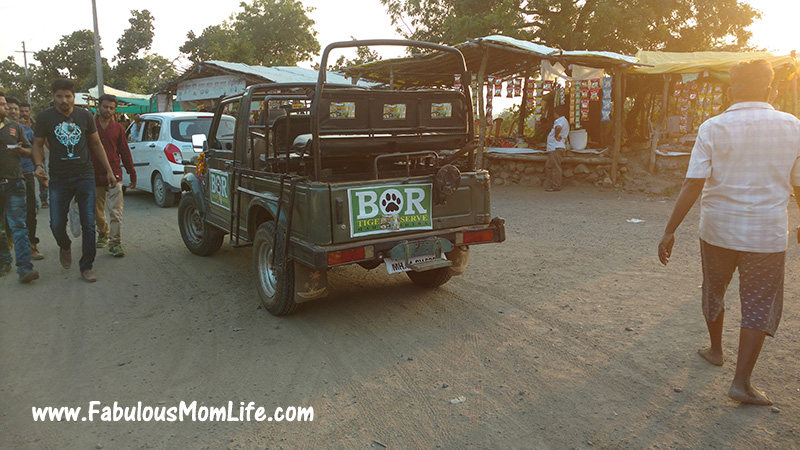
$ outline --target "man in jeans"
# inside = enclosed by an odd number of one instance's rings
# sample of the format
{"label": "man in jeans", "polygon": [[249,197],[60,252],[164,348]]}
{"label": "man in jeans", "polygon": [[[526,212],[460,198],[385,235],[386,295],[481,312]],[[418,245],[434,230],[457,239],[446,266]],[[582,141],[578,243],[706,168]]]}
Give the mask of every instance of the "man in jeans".
{"label": "man in jeans", "polygon": [[[101,248],[108,244],[108,250],[111,255],[117,257],[125,256],[121,244],[121,225],[123,209],[123,195],[121,187],[122,176],[121,161],[130,176],[130,188],[136,188],[136,174],[124,130],[113,118],[117,105],[117,100],[115,96],[106,94],[99,98],[99,113],[95,118],[95,123],[109,162],[119,183],[110,188],[103,167],[96,159],[92,158],[95,173],[96,189],[95,216],[98,234],[97,241],[97,248]],[[106,211],[108,211],[110,220],[106,221]]]}
{"label": "man in jeans", "polygon": [[800,120],[789,114],[774,110],[769,102],[774,98],[772,66],[765,60],[737,63],[730,71],[730,88],[728,94],[733,103],[725,112],[704,122],[699,129],[682,189],[658,247],[659,260],[665,265],[669,262],[675,240],[674,233],[697,199],[702,193],[699,232],[703,279],[702,290],[702,307],[710,339],[710,347],[699,349],[698,354],[712,365],[722,366],[725,359],[721,344],[725,311],[724,295],[734,272],[738,269],[741,312],[739,343],[736,371],[728,393],[729,397],[739,402],[760,405],[769,405],[773,402],[762,392],[751,385],[751,376],[766,336],[774,336],[782,315],[789,199],[793,188],[796,202],[800,205]]}
{"label": "man in jeans", "polygon": [[[36,182],[34,174],[34,166],[31,159],[23,157],[21,161],[22,170],[26,185],[26,225],[28,232],[31,249],[31,260],[43,260],[45,256],[40,253],[37,247],[39,241],[36,235],[37,223],[37,211],[35,186]],[[19,100],[13,97],[7,97],[8,113],[8,117],[12,120],[19,121],[21,108]],[[25,135],[29,142],[33,142],[33,130],[20,122]]]}
{"label": "man in jeans", "polygon": [[[90,154],[90,147],[94,157],[105,170],[109,187],[115,186],[117,181],[108,161],[97,131],[92,114],[86,110],[74,107],[75,94],[73,82],[67,79],[57,79],[51,86],[54,106],[40,113],[37,117],[34,131],[33,156],[36,177],[49,185],[51,229],[60,249],[59,259],[63,268],[69,269],[72,263],[71,242],[67,234],[66,225],[70,202],[75,197],[79,207],[82,236],[82,255],[79,262],[82,280],[93,283],[98,279],[92,269],[96,253],[96,241],[94,212],[95,200],[95,176]],[[43,160],[45,139],[50,150],[49,175],[44,171]]]}
{"label": "man in jeans", "polygon": [[[0,213],[4,212],[12,233],[18,275],[20,283],[28,283],[39,278],[38,272],[34,270],[30,258],[30,243],[26,226],[26,196],[25,183],[20,162],[21,157],[31,157],[30,143],[25,136],[21,125],[7,117],[7,104],[4,92],[0,92]],[[4,276],[11,271],[11,258],[7,239],[3,236],[0,240],[0,276]],[[5,228],[5,223],[0,225]]]}

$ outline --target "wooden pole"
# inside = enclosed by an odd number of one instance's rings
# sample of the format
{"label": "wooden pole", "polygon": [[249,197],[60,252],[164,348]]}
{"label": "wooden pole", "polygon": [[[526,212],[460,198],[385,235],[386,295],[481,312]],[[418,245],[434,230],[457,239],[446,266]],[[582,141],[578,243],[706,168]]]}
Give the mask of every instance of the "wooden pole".
{"label": "wooden pole", "polygon": [[520,138],[524,138],[525,124],[528,111],[527,110],[527,95],[529,75],[526,74],[524,79],[522,97],[520,108],[520,110],[518,134]]}
{"label": "wooden pole", "polygon": [[478,74],[477,85],[478,83],[478,98],[479,120],[479,145],[476,160],[476,169],[483,169],[483,159],[485,150],[486,132],[485,92],[484,94],[485,74],[488,61],[489,52],[488,48],[484,47],[484,52],[480,68]]}
{"label": "wooden pole", "polygon": [[655,173],[656,156],[661,131],[667,129],[666,121],[668,110],[669,95],[670,79],[670,75],[664,75],[664,81],[662,103],[661,111],[659,119],[657,123],[653,125],[651,140],[651,152],[649,164],[649,171],[651,174]]}
{"label": "wooden pole", "polygon": [[623,104],[622,85],[623,73],[620,69],[616,69],[613,74],[614,115],[614,144],[612,158],[611,178],[612,183],[616,183],[620,155],[622,134],[622,120]]}

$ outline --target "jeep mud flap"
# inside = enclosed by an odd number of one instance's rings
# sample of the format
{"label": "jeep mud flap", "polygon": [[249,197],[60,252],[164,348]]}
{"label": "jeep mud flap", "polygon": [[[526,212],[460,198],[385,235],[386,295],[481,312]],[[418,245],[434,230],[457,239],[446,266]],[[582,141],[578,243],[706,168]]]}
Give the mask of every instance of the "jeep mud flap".
{"label": "jeep mud flap", "polygon": [[312,300],[326,297],[328,294],[327,277],[327,273],[326,269],[316,270],[294,260],[294,299],[296,303],[306,302]]}

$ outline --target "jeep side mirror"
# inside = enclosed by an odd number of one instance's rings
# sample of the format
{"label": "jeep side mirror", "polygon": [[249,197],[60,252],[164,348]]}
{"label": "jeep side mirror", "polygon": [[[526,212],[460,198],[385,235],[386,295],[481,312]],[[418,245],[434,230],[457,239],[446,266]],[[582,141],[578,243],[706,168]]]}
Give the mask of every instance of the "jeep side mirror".
{"label": "jeep side mirror", "polygon": [[192,146],[194,151],[198,152],[205,149],[207,141],[207,138],[205,134],[195,134],[191,136],[192,140]]}

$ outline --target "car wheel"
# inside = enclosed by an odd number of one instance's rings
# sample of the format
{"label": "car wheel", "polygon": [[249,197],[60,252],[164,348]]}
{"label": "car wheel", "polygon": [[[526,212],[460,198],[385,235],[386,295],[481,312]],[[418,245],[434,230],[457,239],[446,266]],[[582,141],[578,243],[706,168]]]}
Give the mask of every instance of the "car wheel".
{"label": "car wheel", "polygon": [[156,204],[160,207],[165,208],[171,207],[174,203],[175,195],[165,183],[160,173],[156,173],[153,180],[153,193]]}
{"label": "car wheel", "polygon": [[181,235],[186,247],[193,253],[202,256],[208,256],[220,249],[224,239],[224,233],[220,230],[205,222],[203,215],[193,194],[188,193],[183,195],[179,204],[178,215],[178,222]]}
{"label": "car wheel", "polygon": [[278,316],[289,314],[297,308],[297,304],[294,300],[294,265],[292,261],[288,261],[283,265],[275,264],[274,255],[282,252],[284,243],[281,235],[278,236],[277,248],[273,248],[275,233],[275,222],[265,222],[259,226],[256,232],[253,244],[253,263],[257,288],[262,304],[267,311],[273,315]]}
{"label": "car wheel", "polygon": [[410,271],[406,272],[409,278],[417,285],[428,288],[436,288],[446,283],[452,276],[449,267],[444,267],[421,272]]}

